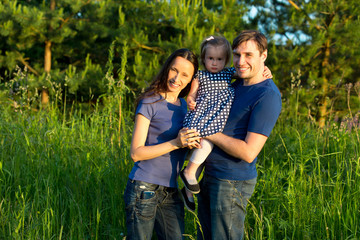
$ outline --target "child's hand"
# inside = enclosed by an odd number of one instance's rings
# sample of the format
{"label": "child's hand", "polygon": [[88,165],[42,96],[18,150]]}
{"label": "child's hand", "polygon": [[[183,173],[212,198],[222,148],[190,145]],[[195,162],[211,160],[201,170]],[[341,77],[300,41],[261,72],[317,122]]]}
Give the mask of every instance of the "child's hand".
{"label": "child's hand", "polygon": [[263,77],[268,78],[266,79],[271,78],[273,77],[271,72],[269,68],[266,66],[264,68]]}
{"label": "child's hand", "polygon": [[196,106],[196,101],[192,100],[194,99],[188,98],[190,99],[187,99],[188,106],[190,110],[194,110]]}

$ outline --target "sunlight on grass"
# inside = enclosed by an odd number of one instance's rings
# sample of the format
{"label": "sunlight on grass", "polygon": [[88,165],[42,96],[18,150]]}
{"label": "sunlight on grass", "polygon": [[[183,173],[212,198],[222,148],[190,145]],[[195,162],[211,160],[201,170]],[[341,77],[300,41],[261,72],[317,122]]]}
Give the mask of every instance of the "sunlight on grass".
{"label": "sunlight on grass", "polygon": [[[55,104],[44,110],[34,111],[25,99],[18,105],[8,103],[0,105],[0,239],[124,239],[126,234],[123,194],[128,175],[133,165],[129,155],[133,117],[133,95],[124,88],[123,83],[119,83],[107,76],[111,81],[108,95],[103,96],[103,104],[93,104],[88,112],[79,105],[60,106]],[[360,167],[358,126],[347,124],[354,119],[356,114],[351,114],[352,118],[338,122],[331,118],[327,128],[319,129],[309,117],[298,114],[294,108],[286,107],[259,157],[257,166],[259,175],[255,191],[248,205],[245,235],[247,239],[360,239]],[[196,239],[198,220],[197,215],[186,212],[185,239]],[[295,94],[292,100],[297,101],[300,94]]]}

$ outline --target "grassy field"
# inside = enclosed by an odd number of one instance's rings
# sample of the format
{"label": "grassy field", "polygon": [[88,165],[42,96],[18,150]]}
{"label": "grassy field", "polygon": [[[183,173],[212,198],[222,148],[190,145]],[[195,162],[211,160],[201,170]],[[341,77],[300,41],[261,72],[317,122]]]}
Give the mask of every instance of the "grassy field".
{"label": "grassy field", "polygon": [[[78,106],[64,111],[52,106],[45,110],[36,112],[20,108],[16,110],[8,104],[0,104],[0,239],[123,239],[126,235],[123,194],[129,172],[133,165],[129,152],[132,124],[132,109],[130,105],[122,103],[123,107],[119,113],[118,101],[104,103],[106,107],[101,108],[95,105],[90,114],[84,114],[82,108]],[[246,239],[360,239],[360,176],[359,131],[358,126],[350,126],[330,120],[326,128],[318,129],[310,119],[289,119],[290,115],[283,112],[274,130],[259,157],[258,164],[259,177],[255,192],[248,207],[248,213],[246,225]],[[197,220],[194,214],[186,213],[186,239],[196,238],[196,230]]]}

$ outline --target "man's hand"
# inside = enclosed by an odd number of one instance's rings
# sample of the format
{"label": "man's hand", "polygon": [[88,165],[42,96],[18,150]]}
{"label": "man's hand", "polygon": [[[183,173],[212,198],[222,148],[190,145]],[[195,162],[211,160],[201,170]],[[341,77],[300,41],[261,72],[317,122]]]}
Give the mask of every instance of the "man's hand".
{"label": "man's hand", "polygon": [[268,137],[264,135],[252,132],[248,132],[246,136],[245,140],[237,139],[226,135],[222,133],[217,133],[205,138],[207,139],[216,145],[228,154],[232,156],[245,161],[249,163],[253,162],[260,152],[264,145]]}
{"label": "man's hand", "polygon": [[273,77],[271,72],[269,68],[266,66],[264,67],[263,78],[264,76],[267,80],[268,79]]}

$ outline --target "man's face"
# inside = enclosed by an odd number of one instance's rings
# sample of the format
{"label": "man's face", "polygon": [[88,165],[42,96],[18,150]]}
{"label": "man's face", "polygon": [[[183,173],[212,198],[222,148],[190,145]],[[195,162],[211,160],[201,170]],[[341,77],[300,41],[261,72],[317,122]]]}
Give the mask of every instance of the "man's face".
{"label": "man's face", "polygon": [[259,80],[263,79],[262,75],[264,70],[264,63],[266,59],[267,55],[267,51],[260,53],[256,44],[253,40],[252,40],[241,43],[236,49],[233,50],[233,63],[239,77],[244,79],[245,83],[249,83],[256,82]]}

